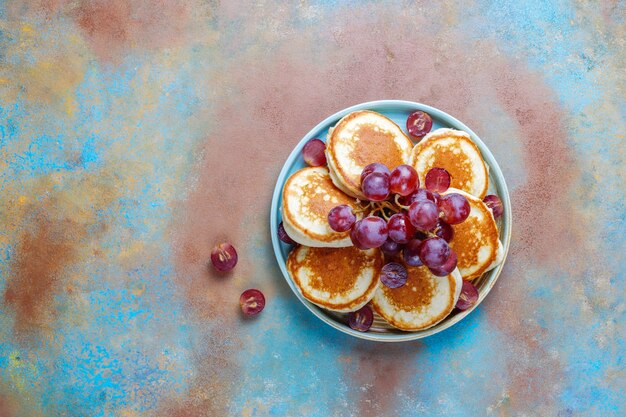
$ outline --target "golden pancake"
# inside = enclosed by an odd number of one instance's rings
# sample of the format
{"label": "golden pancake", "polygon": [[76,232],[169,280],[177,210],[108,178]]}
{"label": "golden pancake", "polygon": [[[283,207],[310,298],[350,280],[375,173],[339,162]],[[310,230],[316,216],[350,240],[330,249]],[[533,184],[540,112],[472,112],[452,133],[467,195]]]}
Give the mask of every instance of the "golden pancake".
{"label": "golden pancake", "polygon": [[412,150],[409,163],[417,170],[421,184],[425,184],[425,177],[429,170],[436,167],[446,169],[451,177],[451,187],[460,189],[481,199],[487,194],[488,184],[488,171],[478,147],[474,144],[469,135],[465,132],[445,128],[441,128],[427,134]]}
{"label": "golden pancake", "polygon": [[372,301],[373,309],[390,324],[399,329],[407,331],[423,330],[433,326],[448,316],[455,306],[461,291],[462,281],[459,271],[455,269],[451,274],[445,277],[438,277],[432,274],[426,266],[416,267],[407,266],[408,277],[406,284],[401,287],[392,289],[382,285],[377,290]]}
{"label": "golden pancake", "polygon": [[464,280],[472,280],[498,265],[502,260],[504,254],[503,247],[499,240],[499,233],[491,210],[479,199],[462,191],[451,188],[443,194],[456,193],[464,195],[469,201],[471,210],[469,216],[464,222],[452,226],[454,233],[450,246],[456,252],[458,259],[457,266]]}
{"label": "golden pancake", "polygon": [[361,250],[354,247],[338,248],[316,248],[304,246],[298,246],[292,250],[287,259],[287,270],[302,295],[311,302],[326,309],[341,312],[348,312],[357,310],[370,301],[379,285],[380,271],[383,264],[383,254],[379,249]]}
{"label": "golden pancake", "polygon": [[382,163],[392,170],[399,165],[407,163],[413,146],[412,142],[394,122],[379,113],[365,110],[350,113],[340,120],[335,127],[329,130],[326,146],[326,155],[331,177],[336,186],[349,195],[363,199],[365,198],[360,189],[361,182],[360,177],[365,166],[375,162]]}
{"label": "golden pancake", "polygon": [[318,247],[344,247],[352,245],[348,232],[336,232],[331,229],[328,223],[328,214],[331,209],[339,205],[346,204],[356,209],[355,199],[348,196],[335,187],[330,178],[327,168],[323,167],[310,167],[299,170],[290,176],[283,187],[282,206],[283,225],[288,235],[295,241],[304,245]]}

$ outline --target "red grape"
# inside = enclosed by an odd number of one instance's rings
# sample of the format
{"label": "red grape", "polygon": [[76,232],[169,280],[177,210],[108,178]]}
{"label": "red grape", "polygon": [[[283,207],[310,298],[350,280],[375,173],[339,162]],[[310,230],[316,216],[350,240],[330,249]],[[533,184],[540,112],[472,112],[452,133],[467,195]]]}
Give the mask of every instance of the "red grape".
{"label": "red grape", "polygon": [[402,265],[398,263],[394,262],[390,262],[383,266],[381,270],[381,282],[389,288],[398,288],[406,284],[407,279],[408,275],[406,268]]}
{"label": "red grape", "polygon": [[434,195],[434,194],[429,191],[429,190],[422,188],[418,188],[414,193],[409,196],[409,205],[414,202],[421,200],[429,200],[435,203],[437,202],[437,200]]}
{"label": "red grape", "polygon": [[449,242],[453,239],[454,233],[454,229],[447,223],[442,220],[439,220],[434,232],[437,236],[442,238],[447,241],[445,242]]}
{"label": "red grape", "polygon": [[357,237],[356,232],[361,222],[361,220],[357,220],[359,221],[356,221],[353,227],[350,232],[350,238],[353,244],[353,245],[359,249],[364,250],[369,249],[363,245],[362,246]]}
{"label": "red grape", "polygon": [[248,289],[242,293],[239,300],[241,309],[244,314],[250,316],[255,315],[259,313],[264,309],[265,305],[265,298],[262,292],[256,289]]}
{"label": "red grape", "polygon": [[458,224],[466,220],[470,213],[470,205],[466,197],[458,193],[451,193],[439,198],[438,207],[442,212],[442,219],[447,223],[453,225]]}
{"label": "red grape", "polygon": [[388,238],[382,246],[380,247],[384,254],[388,256],[394,256],[398,254],[402,248],[400,244]]}
{"label": "red grape", "polygon": [[350,327],[355,330],[359,331],[364,332],[368,331],[373,323],[373,313],[370,307],[367,305],[354,312],[350,312],[348,316],[348,322]]}
{"label": "red grape", "polygon": [[440,265],[439,267],[435,267],[429,268],[432,273],[437,276],[442,277],[450,275],[457,266],[458,258],[455,252],[451,249],[450,255],[444,264]]}
{"label": "red grape", "polygon": [[364,181],[365,177],[374,172],[376,172],[390,176],[391,172],[387,166],[381,163],[374,163],[367,165],[363,170],[360,178],[362,183]]}
{"label": "red grape", "polygon": [[458,300],[456,306],[460,310],[465,310],[474,305],[479,298],[479,294],[477,290],[471,282],[467,281],[463,281],[461,292]]}
{"label": "red grape", "polygon": [[384,244],[388,237],[388,228],[384,219],[376,216],[368,216],[359,222],[355,229],[355,236],[361,246],[365,248],[377,248]]}
{"label": "red grape", "polygon": [[419,186],[419,181],[418,174],[412,166],[406,165],[398,165],[392,172],[390,178],[390,192],[404,196],[406,196],[414,192]]}
{"label": "red grape", "polygon": [[450,175],[445,169],[441,168],[433,168],[426,174],[425,181],[425,185],[428,190],[432,192],[442,193],[446,191],[450,186],[450,182],[451,180]]}
{"label": "red grape", "polygon": [[387,225],[388,229],[389,238],[398,243],[403,244],[407,243],[411,238],[415,235],[416,231],[415,227],[411,223],[409,217],[404,213],[396,213],[390,217]]}
{"label": "red grape", "polygon": [[329,226],[336,232],[344,232],[351,229],[357,219],[351,207],[347,205],[339,205],[330,210],[328,217]]}
{"label": "red grape", "polygon": [[303,157],[306,163],[311,166],[321,166],[326,165],[327,161],[325,153],[326,146],[324,142],[319,139],[312,139],[305,144],[302,151]]}
{"label": "red grape", "polygon": [[423,241],[421,245],[419,254],[421,260],[427,267],[432,268],[441,266],[448,260],[451,250],[448,244],[444,239],[437,237],[432,237]]}
{"label": "red grape", "polygon": [[492,211],[494,218],[496,219],[502,215],[503,213],[503,206],[502,202],[498,196],[496,195],[487,195],[483,200],[483,201]]}
{"label": "red grape", "polygon": [[215,269],[221,272],[225,272],[229,271],[233,269],[237,263],[238,257],[237,253],[235,249],[231,244],[227,243],[221,243],[214,247],[211,253],[211,261]]}
{"label": "red grape", "polygon": [[281,222],[278,227],[278,236],[280,240],[287,244],[294,245],[297,243],[292,239],[291,238],[286,232],[283,225],[283,222]]}
{"label": "red grape", "polygon": [[403,251],[403,257],[406,264],[410,266],[422,266],[423,264],[419,256],[422,241],[418,239],[411,239],[405,247]]}
{"label": "red grape", "polygon": [[389,176],[378,172],[373,172],[366,176],[361,185],[361,188],[365,197],[372,201],[381,201],[386,200],[390,193],[389,187],[390,183]]}
{"label": "red grape", "polygon": [[420,111],[415,111],[408,116],[406,124],[407,130],[411,136],[416,138],[420,138],[427,134],[431,130],[433,122],[431,117],[427,113]]}
{"label": "red grape", "polygon": [[438,212],[436,204],[429,200],[419,200],[412,203],[409,207],[408,213],[410,221],[417,229],[424,231],[430,230],[437,225],[438,217]]}

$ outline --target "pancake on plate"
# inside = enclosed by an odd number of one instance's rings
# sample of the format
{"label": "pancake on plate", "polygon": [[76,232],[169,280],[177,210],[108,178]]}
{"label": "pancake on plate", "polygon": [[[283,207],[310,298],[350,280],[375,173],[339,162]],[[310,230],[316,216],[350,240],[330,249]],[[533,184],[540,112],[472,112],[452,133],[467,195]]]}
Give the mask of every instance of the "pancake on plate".
{"label": "pancake on plate", "polygon": [[499,238],[499,233],[491,210],[479,199],[463,191],[450,188],[443,195],[456,192],[465,196],[470,204],[470,213],[467,219],[461,223],[452,226],[454,233],[450,246],[456,253],[458,258],[457,267],[464,280],[472,280],[480,276],[485,272],[492,269],[502,262],[504,255],[504,250]]}
{"label": "pancake on plate", "polygon": [[426,266],[414,267],[404,265],[407,267],[408,276],[406,284],[398,288],[393,289],[381,284],[373,297],[372,304],[375,311],[394,327],[406,331],[413,331],[426,329],[435,325],[448,316],[457,303],[462,288],[462,278],[457,268],[451,274],[445,277],[438,277],[432,274]]}
{"label": "pancake on plate", "polygon": [[311,302],[326,309],[341,312],[348,312],[357,310],[370,301],[379,285],[380,279],[380,273],[383,263],[383,253],[378,249],[361,250],[354,247],[338,248],[316,248],[304,246],[298,246],[292,250],[287,259],[287,270],[302,295]]}
{"label": "pancake on plate", "polygon": [[328,168],[322,167],[307,167],[296,172],[290,176],[283,187],[282,204],[281,208],[284,228],[288,235],[295,241],[303,245],[315,247],[342,247],[353,246],[348,232],[336,232],[329,227],[328,220],[328,212],[336,206],[344,204],[357,208],[355,199],[348,196],[335,187],[329,176]]}
{"label": "pancake on plate", "polygon": [[426,135],[412,150],[409,164],[415,168],[419,176],[421,185],[425,183],[425,177],[429,170],[435,167],[444,168],[451,175],[451,182],[450,186],[464,191],[481,199],[487,194],[488,184],[488,171],[478,147],[472,141],[466,132],[445,128],[440,128]]}
{"label": "pancake on plate", "polygon": [[382,163],[392,170],[399,165],[407,163],[414,143],[403,133],[402,129],[391,120],[381,114],[371,111],[364,110],[350,113],[341,119],[328,133],[326,147],[326,155],[331,177],[335,185],[347,194],[361,199],[365,198],[360,189],[361,183],[360,177],[365,166],[375,162]]}

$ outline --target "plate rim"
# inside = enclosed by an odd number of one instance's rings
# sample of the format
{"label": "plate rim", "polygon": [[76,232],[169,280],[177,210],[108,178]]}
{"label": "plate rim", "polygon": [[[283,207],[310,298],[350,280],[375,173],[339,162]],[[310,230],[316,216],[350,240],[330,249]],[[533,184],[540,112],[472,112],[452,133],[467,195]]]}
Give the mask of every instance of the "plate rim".
{"label": "plate rim", "polygon": [[[509,251],[511,235],[512,215],[509,192],[504,177],[498,163],[489,149],[476,133],[458,119],[439,109],[422,103],[405,100],[386,99],[364,102],[340,110],[327,117],[306,133],[293,149],[284,163],[277,178],[272,197],[270,212],[270,231],[274,255],[284,278],[292,291],[307,309],[325,323],[343,333],[362,339],[381,342],[398,342],[413,341],[436,334],[449,328],[463,319],[478,307],[494,286],[502,271]],[[305,143],[314,137],[314,133],[351,112],[359,110],[369,110],[376,111],[380,107],[391,107],[397,110],[406,111],[424,111],[452,126],[469,134],[473,142],[477,145],[491,172],[496,182],[495,186],[503,203],[505,215],[502,219],[502,233],[500,237],[504,248],[504,254],[503,261],[494,269],[488,272],[491,276],[479,294],[479,298],[474,306],[462,312],[456,314],[449,320],[445,320],[427,329],[413,332],[391,333],[380,333],[360,332],[333,320],[324,314],[321,308],[306,300],[296,287],[289,275],[282,257],[281,244],[277,234],[279,209],[278,204],[287,173],[299,155]]]}

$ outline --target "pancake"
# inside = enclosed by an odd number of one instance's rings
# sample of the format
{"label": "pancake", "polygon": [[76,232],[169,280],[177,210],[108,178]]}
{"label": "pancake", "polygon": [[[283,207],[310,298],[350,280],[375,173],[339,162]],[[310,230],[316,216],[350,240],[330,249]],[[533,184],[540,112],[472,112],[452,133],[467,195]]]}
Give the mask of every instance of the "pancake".
{"label": "pancake", "polygon": [[292,250],[287,259],[287,270],[302,295],[311,302],[326,309],[341,312],[348,312],[357,310],[370,301],[379,285],[380,271],[383,264],[383,255],[379,249],[361,250],[354,247],[340,248],[316,248],[304,246],[299,246]]}
{"label": "pancake", "polygon": [[451,187],[460,189],[481,199],[487,194],[488,184],[488,171],[478,147],[474,144],[469,135],[465,132],[445,128],[441,128],[427,134],[412,150],[409,164],[413,166],[418,173],[421,185],[425,183],[425,176],[431,168],[438,167],[446,169],[451,176]]}
{"label": "pancake", "polygon": [[326,146],[326,153],[328,165],[334,184],[347,194],[358,198],[365,199],[360,189],[361,182],[360,177],[364,167],[371,163],[378,162],[384,164],[391,170],[399,165],[407,163],[413,146],[412,142],[403,132],[401,128],[388,118],[378,113],[364,110],[350,113],[340,120],[335,127],[329,130]]}
{"label": "pancake", "polygon": [[281,208],[284,228],[288,235],[295,241],[306,246],[319,247],[342,247],[353,246],[348,232],[336,232],[331,229],[328,223],[328,212],[336,206],[344,204],[356,208],[356,203],[354,199],[346,195],[334,186],[330,178],[328,169],[324,167],[309,167],[299,170],[290,176],[283,187],[282,204]]}
{"label": "pancake", "polygon": [[451,274],[445,277],[438,277],[432,274],[426,266],[416,267],[407,266],[408,277],[406,284],[401,287],[393,289],[381,285],[375,293],[372,303],[375,311],[394,327],[406,331],[413,331],[426,329],[435,325],[448,316],[457,303],[462,288],[462,278],[457,268]]}
{"label": "pancake", "polygon": [[460,190],[451,188],[443,194],[456,192],[463,195],[468,199],[471,209],[468,217],[464,222],[452,226],[454,233],[450,246],[456,252],[458,259],[457,266],[464,280],[473,280],[502,262],[504,255],[503,247],[499,239],[499,233],[491,210],[479,199]]}

